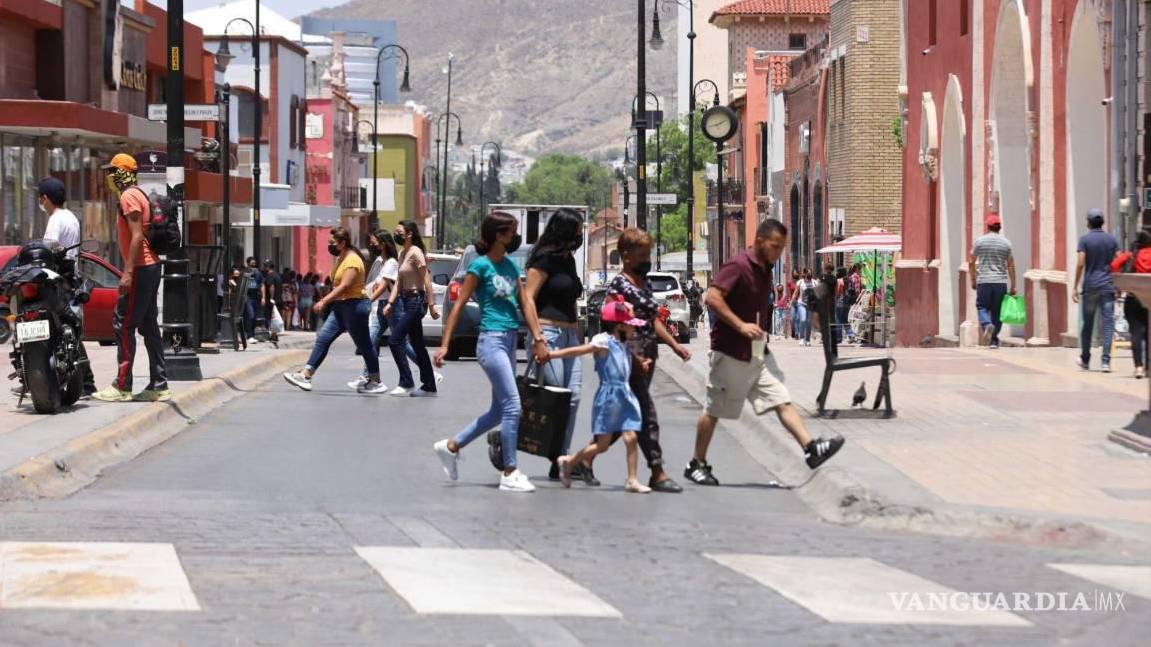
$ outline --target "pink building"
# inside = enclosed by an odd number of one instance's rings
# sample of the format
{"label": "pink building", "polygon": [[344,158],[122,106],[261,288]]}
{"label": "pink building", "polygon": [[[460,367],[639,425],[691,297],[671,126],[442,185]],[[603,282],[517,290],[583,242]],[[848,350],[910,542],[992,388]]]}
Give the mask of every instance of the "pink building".
{"label": "pink building", "polygon": [[331,272],[331,256],[327,253],[328,229],[332,226],[339,224],[352,230],[354,241],[364,242],[368,226],[366,214],[361,208],[359,181],[362,174],[362,157],[357,149],[355,124],[359,118],[357,108],[344,93],[337,89],[325,88],[319,95],[307,99],[306,136],[308,140],[305,173],[305,199],[308,204],[331,207],[334,215],[339,214],[329,226],[297,227],[295,253],[292,267],[301,272]]}

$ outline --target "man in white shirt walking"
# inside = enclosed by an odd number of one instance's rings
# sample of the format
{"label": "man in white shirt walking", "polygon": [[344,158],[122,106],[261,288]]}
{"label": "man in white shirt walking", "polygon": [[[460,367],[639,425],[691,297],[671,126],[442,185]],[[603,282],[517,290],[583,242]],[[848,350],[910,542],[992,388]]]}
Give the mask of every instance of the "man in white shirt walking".
{"label": "man in white shirt walking", "polygon": [[999,348],[999,334],[1003,325],[1000,319],[1000,307],[1005,295],[1015,295],[1016,271],[1011,243],[1001,234],[1001,219],[997,213],[991,213],[986,219],[987,233],[975,240],[969,259],[969,272],[972,289],[977,291],[977,307],[981,332],[981,343],[993,349]]}

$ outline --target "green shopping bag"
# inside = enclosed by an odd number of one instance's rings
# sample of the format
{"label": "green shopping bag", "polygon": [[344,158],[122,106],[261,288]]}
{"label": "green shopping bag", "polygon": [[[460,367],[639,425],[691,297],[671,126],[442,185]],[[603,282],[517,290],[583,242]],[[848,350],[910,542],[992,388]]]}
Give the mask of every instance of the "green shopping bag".
{"label": "green shopping bag", "polygon": [[1000,309],[1000,319],[1003,324],[1008,325],[1025,325],[1027,320],[1026,311],[1026,303],[1023,295],[1016,295],[1006,294],[1003,298]]}

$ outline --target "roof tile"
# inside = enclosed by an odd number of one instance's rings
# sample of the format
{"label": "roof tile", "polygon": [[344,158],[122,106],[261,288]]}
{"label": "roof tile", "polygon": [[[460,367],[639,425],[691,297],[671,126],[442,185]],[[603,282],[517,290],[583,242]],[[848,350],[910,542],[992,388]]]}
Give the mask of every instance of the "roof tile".
{"label": "roof tile", "polygon": [[712,17],[727,15],[785,15],[789,14],[798,15],[830,15],[830,0],[740,0],[719,8]]}

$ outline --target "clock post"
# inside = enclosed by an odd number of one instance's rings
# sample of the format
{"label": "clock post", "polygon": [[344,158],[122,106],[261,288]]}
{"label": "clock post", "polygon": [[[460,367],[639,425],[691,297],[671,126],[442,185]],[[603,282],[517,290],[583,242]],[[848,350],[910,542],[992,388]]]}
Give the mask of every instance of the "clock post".
{"label": "clock post", "polygon": [[706,137],[716,143],[717,159],[717,211],[716,226],[718,230],[715,258],[713,262],[713,271],[717,271],[723,262],[726,248],[726,228],[724,207],[723,148],[724,143],[733,137],[738,127],[738,117],[732,110],[725,106],[715,105],[704,113],[702,120],[702,129]]}

